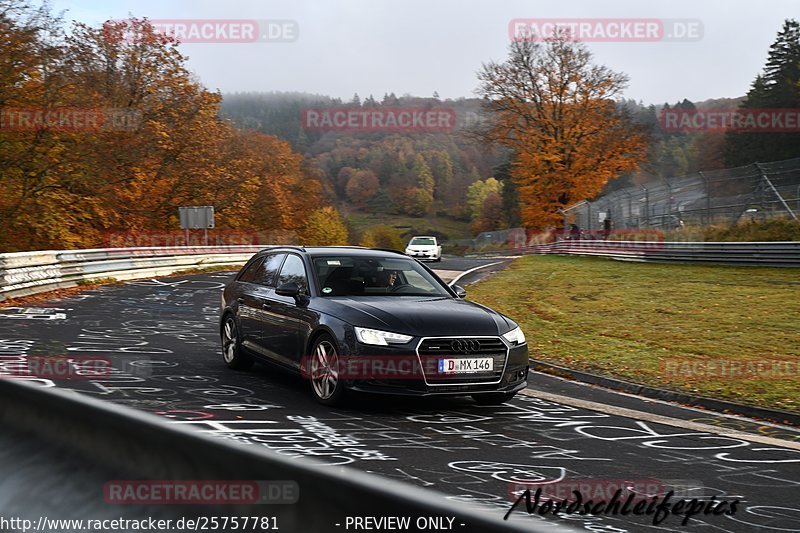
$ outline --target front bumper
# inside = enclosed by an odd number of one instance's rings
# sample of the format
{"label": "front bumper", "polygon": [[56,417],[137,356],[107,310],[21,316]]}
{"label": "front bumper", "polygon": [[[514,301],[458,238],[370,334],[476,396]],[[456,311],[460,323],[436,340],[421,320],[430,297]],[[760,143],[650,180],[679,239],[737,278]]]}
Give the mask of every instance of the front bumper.
{"label": "front bumper", "polygon": [[416,382],[418,388],[410,387],[411,383],[398,384],[374,382],[355,382],[347,386],[348,390],[373,394],[421,397],[444,396],[461,396],[490,393],[505,393],[516,392],[527,387],[527,379],[528,371],[526,367],[523,371],[523,377],[505,386],[485,386],[463,385],[443,386],[432,389],[428,387],[423,387],[423,382]]}
{"label": "front bumper", "polygon": [[439,255],[435,252],[406,252],[406,255],[418,259],[436,259]]}
{"label": "front bumper", "polygon": [[[405,344],[402,348],[390,346],[367,346],[359,344],[352,353],[357,357],[364,357],[371,360],[402,361],[414,361],[418,364],[415,369],[398,378],[385,375],[351,375],[343,381],[347,389],[362,392],[408,396],[459,396],[486,393],[505,393],[518,391],[526,387],[529,370],[529,364],[527,344],[511,346],[503,340],[507,350],[499,376],[459,375],[450,383],[439,375],[417,371],[422,369],[432,356],[420,356],[417,350],[423,339],[418,338],[410,342],[411,348]],[[464,382],[471,380],[475,383]]]}

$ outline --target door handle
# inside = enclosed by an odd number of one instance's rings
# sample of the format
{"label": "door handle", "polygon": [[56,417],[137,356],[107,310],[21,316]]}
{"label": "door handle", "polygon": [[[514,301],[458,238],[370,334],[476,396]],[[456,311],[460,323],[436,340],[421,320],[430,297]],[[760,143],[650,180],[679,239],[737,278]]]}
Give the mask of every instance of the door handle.
{"label": "door handle", "polygon": [[240,297],[238,297],[237,300],[238,303],[240,304],[244,303],[244,298]]}
{"label": "door handle", "polygon": [[271,309],[271,304],[267,303],[262,303],[262,309],[267,310]]}

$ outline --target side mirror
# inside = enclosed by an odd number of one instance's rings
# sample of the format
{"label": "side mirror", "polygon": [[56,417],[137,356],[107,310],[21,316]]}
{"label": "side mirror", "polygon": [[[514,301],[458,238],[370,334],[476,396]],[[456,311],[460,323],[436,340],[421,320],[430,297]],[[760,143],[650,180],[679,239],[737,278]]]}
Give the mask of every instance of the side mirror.
{"label": "side mirror", "polygon": [[461,298],[465,298],[467,293],[466,289],[458,285],[454,285],[452,288],[455,292],[458,297]]}
{"label": "side mirror", "polygon": [[299,296],[300,292],[299,286],[294,282],[288,282],[278,286],[275,291],[277,295],[286,296],[297,298]]}

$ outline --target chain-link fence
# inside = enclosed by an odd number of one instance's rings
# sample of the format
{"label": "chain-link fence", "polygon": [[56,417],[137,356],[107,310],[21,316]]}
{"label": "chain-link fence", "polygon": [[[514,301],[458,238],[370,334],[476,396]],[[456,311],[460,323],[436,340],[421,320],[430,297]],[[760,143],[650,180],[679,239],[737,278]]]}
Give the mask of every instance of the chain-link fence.
{"label": "chain-link fence", "polygon": [[642,229],[651,228],[665,230],[677,229],[686,226],[705,226],[713,224],[734,224],[742,218],[765,220],[772,217],[785,216],[796,220],[800,214],[800,158],[768,163],[756,163],[741,167],[697,173],[689,175],[664,179],[650,178],[640,183],[617,190],[591,201],[580,202],[563,210],[565,227],[574,224],[585,230],[602,229],[606,219],[617,229]]}

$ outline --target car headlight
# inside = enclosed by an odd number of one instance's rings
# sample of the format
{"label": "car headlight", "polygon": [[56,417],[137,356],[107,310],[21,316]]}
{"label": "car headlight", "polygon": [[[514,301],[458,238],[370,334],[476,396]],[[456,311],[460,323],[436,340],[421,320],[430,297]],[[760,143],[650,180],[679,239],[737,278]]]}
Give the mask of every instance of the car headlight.
{"label": "car headlight", "polygon": [[520,345],[526,342],[525,336],[520,327],[518,327],[505,334],[503,334],[503,338],[512,343]]}
{"label": "car headlight", "polygon": [[402,334],[366,328],[355,327],[355,333],[357,338],[361,343],[375,345],[402,344],[409,342],[414,337]]}

